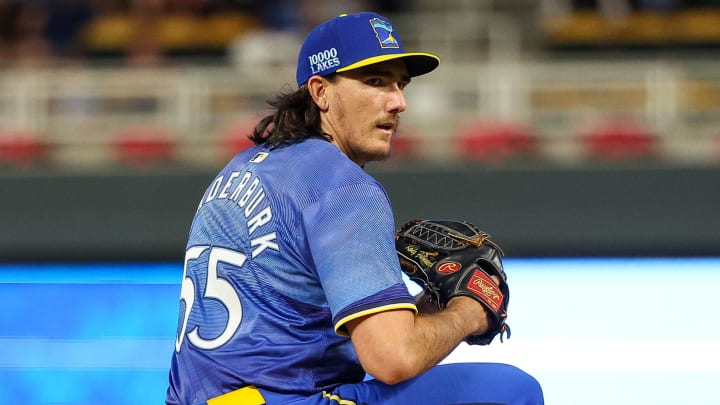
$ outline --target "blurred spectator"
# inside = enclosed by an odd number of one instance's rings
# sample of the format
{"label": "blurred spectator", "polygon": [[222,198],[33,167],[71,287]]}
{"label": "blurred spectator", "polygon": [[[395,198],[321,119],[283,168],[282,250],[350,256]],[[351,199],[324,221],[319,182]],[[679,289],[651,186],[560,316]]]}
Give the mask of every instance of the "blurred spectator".
{"label": "blurred spectator", "polygon": [[577,11],[596,11],[605,12],[611,14],[619,10],[675,10],[690,6],[693,1],[683,0],[572,0],[572,8]]}
{"label": "blurred spectator", "polygon": [[6,0],[0,2],[0,56],[4,61],[22,65],[48,65],[60,60],[71,58],[77,59],[82,56],[79,38],[85,26],[93,17],[93,3],[88,0],[42,0],[32,1]]}
{"label": "blurred spectator", "polygon": [[586,10],[593,10],[593,11],[598,9],[598,5],[600,0],[573,0],[572,3],[572,9],[577,11]]}
{"label": "blurred spectator", "polygon": [[635,9],[643,11],[676,11],[681,9],[686,2],[683,0],[635,0]]}
{"label": "blurred spectator", "polygon": [[374,10],[384,15],[387,14],[398,13],[408,11],[412,6],[411,2],[409,2],[402,0],[375,0],[368,2],[370,10]]}
{"label": "blurred spectator", "polygon": [[91,0],[48,0],[45,7],[46,16],[43,28],[44,37],[50,47],[50,51],[54,57],[67,58],[77,58],[83,55],[79,39],[82,32],[85,27],[94,16],[94,12]]}
{"label": "blurred spectator", "polygon": [[37,65],[44,64],[50,55],[50,49],[43,35],[43,30],[46,19],[46,10],[40,3],[17,0],[0,1],[0,36],[0,56],[4,57],[4,62],[12,62],[27,65]]}
{"label": "blurred spectator", "polygon": [[301,27],[303,35],[313,27],[325,20],[332,18],[343,13],[350,13],[368,10],[382,12],[383,10],[373,9],[374,3],[369,0],[348,0],[344,1],[324,0],[302,0],[297,2],[300,6],[300,16],[303,23]]}
{"label": "blurred spectator", "polygon": [[[226,21],[241,14],[257,20],[264,29],[259,32],[269,32],[271,41],[293,42],[294,36],[301,37],[310,26],[335,15],[365,10],[384,12],[398,12],[407,8],[400,0],[347,0],[340,2],[332,0],[32,0],[0,0],[0,62],[45,65],[59,61],[81,60],[98,56],[123,56],[130,65],[156,65],[166,61],[173,56],[221,56],[217,52],[224,53],[232,40],[225,35],[205,43],[200,39],[212,34],[211,26],[221,31],[236,30],[238,37],[245,34],[240,28],[246,21],[231,23]],[[208,19],[213,16],[222,16],[226,20],[212,25]],[[257,46],[257,38],[251,39],[250,47]],[[88,33],[96,36],[88,41]],[[224,41],[218,48],[218,41]]]}
{"label": "blurred spectator", "polygon": [[158,34],[157,23],[163,12],[164,1],[160,0],[131,0],[129,13],[135,23],[132,35],[128,40],[127,46],[125,50],[125,58],[127,63],[132,66],[144,66],[159,65],[165,62],[165,54]]}
{"label": "blurred spectator", "polygon": [[230,60],[237,66],[277,66],[288,65],[292,66],[296,62],[297,56],[297,51],[302,41],[294,32],[283,31],[279,30],[275,31],[266,30],[262,31],[256,31],[238,36],[230,45],[228,51]]}
{"label": "blurred spectator", "polygon": [[19,34],[19,19],[18,17],[21,11],[21,4],[16,1],[0,1],[0,61],[4,61],[10,58],[13,52],[13,46]]}
{"label": "blurred spectator", "polygon": [[260,18],[261,28],[247,33],[243,32],[233,40],[228,49],[230,60],[238,66],[277,65],[289,64],[294,66],[297,56],[297,51],[308,28],[339,14],[360,11],[368,7],[370,2],[362,0],[351,0],[340,2],[329,0],[268,0],[254,2],[250,10]]}

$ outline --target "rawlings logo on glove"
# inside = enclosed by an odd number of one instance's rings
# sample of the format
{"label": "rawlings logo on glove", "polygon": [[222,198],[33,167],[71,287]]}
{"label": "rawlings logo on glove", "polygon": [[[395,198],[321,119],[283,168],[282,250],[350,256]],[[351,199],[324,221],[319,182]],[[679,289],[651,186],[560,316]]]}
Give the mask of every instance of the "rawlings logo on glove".
{"label": "rawlings logo on glove", "polygon": [[486,274],[478,270],[475,270],[470,280],[466,286],[466,288],[474,293],[495,312],[499,311],[503,305],[504,299],[502,292],[500,292],[496,283]]}
{"label": "rawlings logo on glove", "polygon": [[491,324],[486,333],[467,336],[465,341],[470,344],[489,344],[497,335],[510,337],[510,330],[506,322],[509,290],[502,262],[503,253],[499,246],[491,240],[488,234],[481,231],[468,222],[445,220],[413,220],[403,225],[396,233],[396,248],[402,269],[410,279],[420,284],[431,299],[439,309],[445,308],[449,300],[456,296],[467,296],[475,299],[485,307]]}

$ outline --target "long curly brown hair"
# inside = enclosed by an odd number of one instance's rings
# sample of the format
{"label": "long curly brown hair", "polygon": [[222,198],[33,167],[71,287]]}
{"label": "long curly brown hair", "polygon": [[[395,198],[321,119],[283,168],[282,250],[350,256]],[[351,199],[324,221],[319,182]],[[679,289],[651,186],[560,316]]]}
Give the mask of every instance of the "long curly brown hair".
{"label": "long curly brown hair", "polygon": [[[271,149],[312,137],[325,139],[332,142],[332,137],[328,134],[322,132],[321,128],[320,109],[312,98],[306,84],[293,91],[280,93],[266,102],[275,111],[260,120],[249,137],[256,145],[265,144]],[[325,77],[332,82],[335,78],[335,74]]]}

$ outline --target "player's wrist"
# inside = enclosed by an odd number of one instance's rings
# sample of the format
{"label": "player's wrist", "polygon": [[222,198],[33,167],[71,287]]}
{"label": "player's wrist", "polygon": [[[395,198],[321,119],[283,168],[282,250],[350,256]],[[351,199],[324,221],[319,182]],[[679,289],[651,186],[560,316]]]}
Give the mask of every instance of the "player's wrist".
{"label": "player's wrist", "polygon": [[447,308],[449,310],[458,312],[461,316],[468,330],[466,334],[483,333],[489,328],[490,322],[489,315],[483,305],[476,300],[472,298],[464,296],[457,296],[452,298],[448,301]]}

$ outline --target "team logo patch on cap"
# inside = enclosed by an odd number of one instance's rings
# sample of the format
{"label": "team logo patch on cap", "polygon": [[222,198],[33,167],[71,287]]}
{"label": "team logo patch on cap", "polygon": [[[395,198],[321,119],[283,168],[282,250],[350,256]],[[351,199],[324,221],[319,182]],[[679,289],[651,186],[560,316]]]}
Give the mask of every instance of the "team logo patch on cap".
{"label": "team logo patch on cap", "polygon": [[373,18],[369,21],[373,29],[381,47],[384,48],[399,48],[399,43],[393,36],[393,27],[388,21],[378,18]]}

